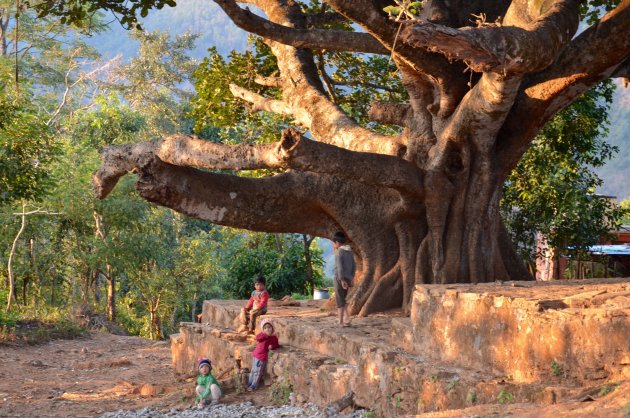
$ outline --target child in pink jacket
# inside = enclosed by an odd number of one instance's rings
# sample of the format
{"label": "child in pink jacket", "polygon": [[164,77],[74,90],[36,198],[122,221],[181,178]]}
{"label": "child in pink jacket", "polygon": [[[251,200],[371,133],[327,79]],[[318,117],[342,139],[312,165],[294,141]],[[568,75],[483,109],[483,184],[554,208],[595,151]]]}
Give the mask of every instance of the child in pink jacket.
{"label": "child in pink jacket", "polygon": [[266,368],[268,357],[268,353],[270,350],[274,350],[280,347],[278,339],[276,335],[274,335],[274,328],[271,319],[264,319],[261,323],[262,332],[259,333],[256,337],[257,344],[252,354],[253,360],[247,388],[248,391],[252,391],[258,387],[262,380]]}

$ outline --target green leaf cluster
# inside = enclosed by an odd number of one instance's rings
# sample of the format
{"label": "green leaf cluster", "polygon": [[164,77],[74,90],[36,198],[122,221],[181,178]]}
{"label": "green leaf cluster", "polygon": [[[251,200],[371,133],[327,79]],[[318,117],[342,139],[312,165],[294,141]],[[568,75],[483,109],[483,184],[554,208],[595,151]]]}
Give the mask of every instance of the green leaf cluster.
{"label": "green leaf cluster", "polygon": [[386,6],[383,10],[386,13],[391,17],[396,17],[397,20],[404,19],[414,19],[419,13],[423,6],[423,2],[419,1],[401,0],[395,0],[395,6],[393,5]]}
{"label": "green leaf cluster", "polygon": [[620,4],[621,0],[588,0],[590,1],[580,2],[579,5],[580,16],[583,21],[590,25],[596,24],[599,20],[606,12],[610,11]]}
{"label": "green leaf cluster", "polygon": [[272,77],[278,73],[277,64],[268,47],[257,37],[250,37],[250,48],[244,53],[232,51],[226,59],[219,54],[216,48],[210,48],[208,57],[203,60],[194,74],[196,97],[192,99],[190,115],[195,121],[195,132],[204,137],[226,143],[248,142],[253,143],[265,143],[279,140],[278,132],[289,124],[286,118],[268,112],[250,112],[249,108],[241,99],[235,98],[229,89],[231,83],[273,99],[280,98],[281,91],[277,88],[262,86],[255,82],[257,76]]}
{"label": "green leaf cluster", "polygon": [[165,6],[176,7],[176,0],[77,0],[71,1],[55,0],[37,1],[34,0],[26,2],[37,11],[39,17],[45,17],[51,15],[59,17],[61,24],[84,25],[84,22],[89,20],[94,14],[100,11],[110,12],[114,15],[121,25],[129,29],[133,28],[138,29],[142,28],[138,20],[138,14],[142,17],[146,17],[151,9],[161,9]]}
{"label": "green leaf cluster", "polygon": [[46,124],[44,118],[29,97],[23,96],[19,98],[14,97],[11,86],[0,80],[0,205],[7,204],[22,199],[38,200],[51,185],[51,176],[49,165],[57,152],[52,136],[53,132]]}
{"label": "green leaf cluster", "polygon": [[313,289],[323,283],[323,262],[322,253],[319,248],[310,248],[313,269],[312,277],[309,277],[308,267],[305,260],[302,236],[297,234],[285,234],[247,233],[226,229],[224,233],[233,235],[226,235],[229,244],[221,251],[223,255],[221,263],[226,269],[225,279],[220,283],[226,298],[248,298],[253,288],[253,284],[256,277],[261,274],[267,279],[267,287],[272,297],[278,298],[295,293],[304,294],[312,294]]}
{"label": "green leaf cluster", "polygon": [[544,127],[505,184],[501,206],[503,217],[515,241],[520,244],[521,254],[530,261],[536,254],[535,244],[536,232],[541,233],[551,247],[555,247],[564,253],[584,250],[598,241],[618,225],[621,213],[611,200],[596,194],[596,188],[601,185],[601,181],[592,169],[604,165],[617,150],[602,139],[607,131],[607,117],[614,86],[609,82],[604,82],[586,93],[572,105],[560,112]]}

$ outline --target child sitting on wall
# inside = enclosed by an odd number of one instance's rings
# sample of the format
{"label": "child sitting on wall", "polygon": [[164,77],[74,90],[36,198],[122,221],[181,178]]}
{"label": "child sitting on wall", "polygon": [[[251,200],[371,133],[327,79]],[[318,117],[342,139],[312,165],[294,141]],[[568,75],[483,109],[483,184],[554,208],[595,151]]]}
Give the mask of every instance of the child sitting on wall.
{"label": "child sitting on wall", "polygon": [[198,359],[198,369],[200,374],[197,379],[196,384],[196,388],[198,408],[202,408],[210,403],[210,400],[213,403],[217,402],[221,396],[221,391],[218,382],[211,372],[212,370],[212,366],[210,360],[206,358]]}
{"label": "child sitting on wall", "polygon": [[276,335],[274,335],[274,328],[271,319],[264,319],[261,323],[262,332],[259,333],[256,337],[257,344],[252,354],[253,358],[247,389],[248,391],[252,391],[258,387],[262,380],[266,368],[268,357],[268,352],[280,347],[278,339]]}
{"label": "child sitting on wall", "polygon": [[269,298],[269,294],[267,290],[264,276],[260,275],[255,279],[255,289],[251,294],[251,296],[246,305],[242,310],[241,317],[242,324],[240,331],[248,331],[253,334],[256,326],[256,319],[258,316],[266,314],[267,310],[267,305]]}

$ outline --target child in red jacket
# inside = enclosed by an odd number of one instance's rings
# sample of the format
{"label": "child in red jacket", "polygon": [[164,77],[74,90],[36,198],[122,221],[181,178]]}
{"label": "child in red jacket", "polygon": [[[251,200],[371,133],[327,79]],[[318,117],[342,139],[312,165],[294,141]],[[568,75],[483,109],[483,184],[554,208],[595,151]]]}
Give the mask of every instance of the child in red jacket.
{"label": "child in red jacket", "polygon": [[257,344],[252,354],[253,358],[247,389],[249,391],[256,389],[261,382],[266,368],[268,357],[268,353],[270,350],[274,350],[280,347],[277,336],[274,333],[273,323],[272,323],[271,319],[265,319],[261,322],[262,332],[256,335]]}
{"label": "child in red jacket", "polygon": [[242,323],[241,327],[241,331],[248,331],[253,334],[256,326],[256,319],[258,316],[266,314],[267,310],[267,305],[269,298],[269,294],[266,288],[265,280],[264,276],[261,275],[256,278],[255,285],[255,290],[251,293],[251,297],[246,305],[242,310],[241,319]]}

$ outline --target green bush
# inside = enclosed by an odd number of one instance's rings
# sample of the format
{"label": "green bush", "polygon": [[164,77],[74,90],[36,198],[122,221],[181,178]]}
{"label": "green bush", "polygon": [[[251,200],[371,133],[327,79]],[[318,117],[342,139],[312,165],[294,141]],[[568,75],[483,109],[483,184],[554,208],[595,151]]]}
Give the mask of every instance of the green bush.
{"label": "green bush", "polygon": [[14,310],[7,315],[3,313],[0,316],[0,345],[20,345],[41,344],[56,339],[73,339],[86,335],[86,330],[75,323],[67,312],[53,308],[33,310],[30,313],[23,310]]}

